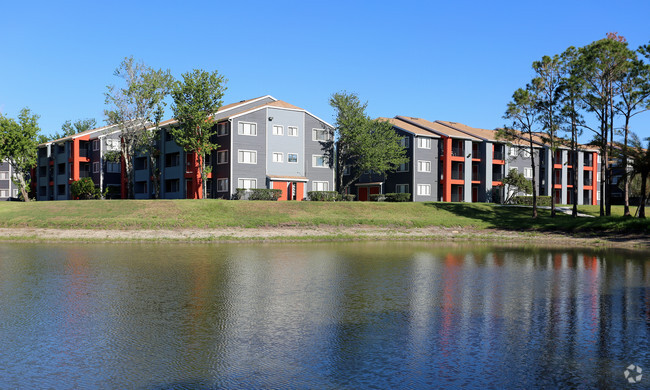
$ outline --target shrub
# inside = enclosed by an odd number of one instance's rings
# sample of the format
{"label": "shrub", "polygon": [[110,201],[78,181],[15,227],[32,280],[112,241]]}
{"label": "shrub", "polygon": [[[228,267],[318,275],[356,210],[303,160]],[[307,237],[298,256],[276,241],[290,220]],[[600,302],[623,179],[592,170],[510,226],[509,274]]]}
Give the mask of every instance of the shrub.
{"label": "shrub", "polygon": [[90,177],[84,177],[79,180],[75,181],[71,184],[70,189],[73,199],[87,200],[90,199],[101,199],[102,193],[100,189],[96,187],[94,183]]}
{"label": "shrub", "polygon": [[247,199],[246,195],[248,190],[244,188],[236,188],[236,192],[233,196],[233,199],[236,200],[240,200]]}
{"label": "shrub", "polygon": [[273,201],[277,201],[282,194],[282,190],[278,189],[268,189],[256,188],[249,191],[251,191],[248,197],[248,200],[256,200]]}
{"label": "shrub", "polygon": [[384,194],[370,194],[370,201],[381,202],[385,201],[386,199],[386,195]]}
{"label": "shrub", "polygon": [[337,198],[338,201],[354,201],[356,195],[352,194],[345,194],[343,195],[338,195]]}
{"label": "shrub", "polygon": [[308,196],[311,201],[334,201],[339,200],[339,194],[335,191],[309,191]]}
{"label": "shrub", "polygon": [[385,193],[386,201],[389,202],[406,202],[410,201],[411,197],[411,193],[387,193],[386,195]]}
{"label": "shrub", "polygon": [[[532,196],[516,196],[511,199],[512,204],[519,205],[523,205],[532,206],[533,202]],[[551,206],[551,196],[537,196],[537,206]]]}

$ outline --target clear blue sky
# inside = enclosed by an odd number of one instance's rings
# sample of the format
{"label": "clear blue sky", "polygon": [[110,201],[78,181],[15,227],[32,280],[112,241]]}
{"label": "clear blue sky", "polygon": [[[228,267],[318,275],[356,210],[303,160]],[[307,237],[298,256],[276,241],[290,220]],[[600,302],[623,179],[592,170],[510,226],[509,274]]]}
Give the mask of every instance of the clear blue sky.
{"label": "clear blue sky", "polygon": [[[41,116],[40,124],[46,134],[58,131],[66,119],[96,118],[103,125],[104,93],[107,85],[120,82],[112,73],[124,57],[131,55],[155,68],[169,68],[175,77],[194,68],[217,70],[229,79],[224,104],[268,94],[303,108],[332,123],[334,114],[327,100],[332,93],[346,89],[368,101],[368,113],[371,117],[402,115],[461,122],[474,127],[495,128],[505,124],[502,115],[513,92],[532,78],[531,63],[545,55],[560,53],[569,46],[583,46],[614,31],[626,37],[632,49],[650,41],[650,1],[483,1],[333,1],[128,1],[38,2],[2,1],[0,31],[0,112],[14,118],[25,105]],[[650,137],[650,111],[637,117],[631,125],[640,136]]]}

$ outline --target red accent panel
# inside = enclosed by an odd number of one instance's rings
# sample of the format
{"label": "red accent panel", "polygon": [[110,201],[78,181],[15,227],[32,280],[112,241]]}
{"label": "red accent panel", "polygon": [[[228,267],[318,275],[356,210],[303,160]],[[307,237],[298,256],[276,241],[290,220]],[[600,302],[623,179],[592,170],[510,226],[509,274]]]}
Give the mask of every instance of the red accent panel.
{"label": "red accent panel", "polygon": [[297,182],[296,185],[296,199],[294,200],[300,201],[304,200],[304,187],[305,183],[301,182]]}
{"label": "red accent panel", "polygon": [[597,180],[598,175],[597,172],[599,172],[598,165],[599,161],[598,160],[598,153],[594,152],[592,155],[592,165],[593,169],[592,180],[592,188],[593,186],[592,195],[592,205],[598,205],[597,195],[597,191],[599,187]]}
{"label": "red accent panel", "polygon": [[290,183],[282,181],[273,181],[272,184],[272,188],[274,189],[278,189],[282,191],[281,195],[278,200],[285,201],[287,200],[287,196]]}
{"label": "red accent panel", "polygon": [[361,201],[368,201],[368,188],[364,187],[359,187],[358,190],[358,200]]}
{"label": "red accent panel", "polygon": [[443,137],[443,153],[444,157],[443,164],[443,174],[444,178],[443,183],[443,201],[447,202],[451,201],[451,179],[452,175],[451,171],[452,149],[452,139],[448,137]]}

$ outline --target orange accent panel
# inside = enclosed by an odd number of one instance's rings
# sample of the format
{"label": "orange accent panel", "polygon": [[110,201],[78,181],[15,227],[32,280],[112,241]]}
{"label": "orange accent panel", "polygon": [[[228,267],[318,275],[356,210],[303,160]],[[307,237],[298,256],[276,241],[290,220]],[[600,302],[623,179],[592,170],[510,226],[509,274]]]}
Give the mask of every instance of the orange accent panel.
{"label": "orange accent panel", "polygon": [[592,192],[592,205],[598,205],[597,194],[598,184],[597,180],[598,164],[598,155],[596,152],[592,153],[592,169],[593,167],[592,184],[593,189]]}
{"label": "orange accent panel", "polygon": [[297,182],[296,185],[296,200],[299,201],[300,201],[304,200],[303,196],[304,192],[304,187],[305,183],[301,182]]}
{"label": "orange accent panel", "polygon": [[272,188],[274,189],[278,189],[282,191],[282,195],[277,199],[281,201],[285,201],[289,198],[287,198],[288,192],[288,185],[289,183],[282,181],[273,181],[272,184]]}
{"label": "orange accent panel", "polygon": [[447,202],[451,201],[451,179],[452,175],[451,172],[452,142],[451,138],[447,137],[443,137],[443,146],[444,154],[445,158],[443,162],[443,174],[444,178],[443,183],[443,201]]}

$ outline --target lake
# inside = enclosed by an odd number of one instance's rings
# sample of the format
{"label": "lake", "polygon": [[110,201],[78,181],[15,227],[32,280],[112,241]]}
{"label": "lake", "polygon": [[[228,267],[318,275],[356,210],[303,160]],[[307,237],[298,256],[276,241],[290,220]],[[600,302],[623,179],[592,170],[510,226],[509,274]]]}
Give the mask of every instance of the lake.
{"label": "lake", "polygon": [[0,388],[132,388],[141,389],[212,388],[310,388],[329,389],[387,388],[626,387],[631,377],[639,388],[650,385],[650,374],[638,375],[637,366],[650,373],[650,258],[647,252],[521,249],[465,245],[446,246],[421,242],[354,242],[350,243],[142,244],[65,244],[1,243],[0,251]]}

